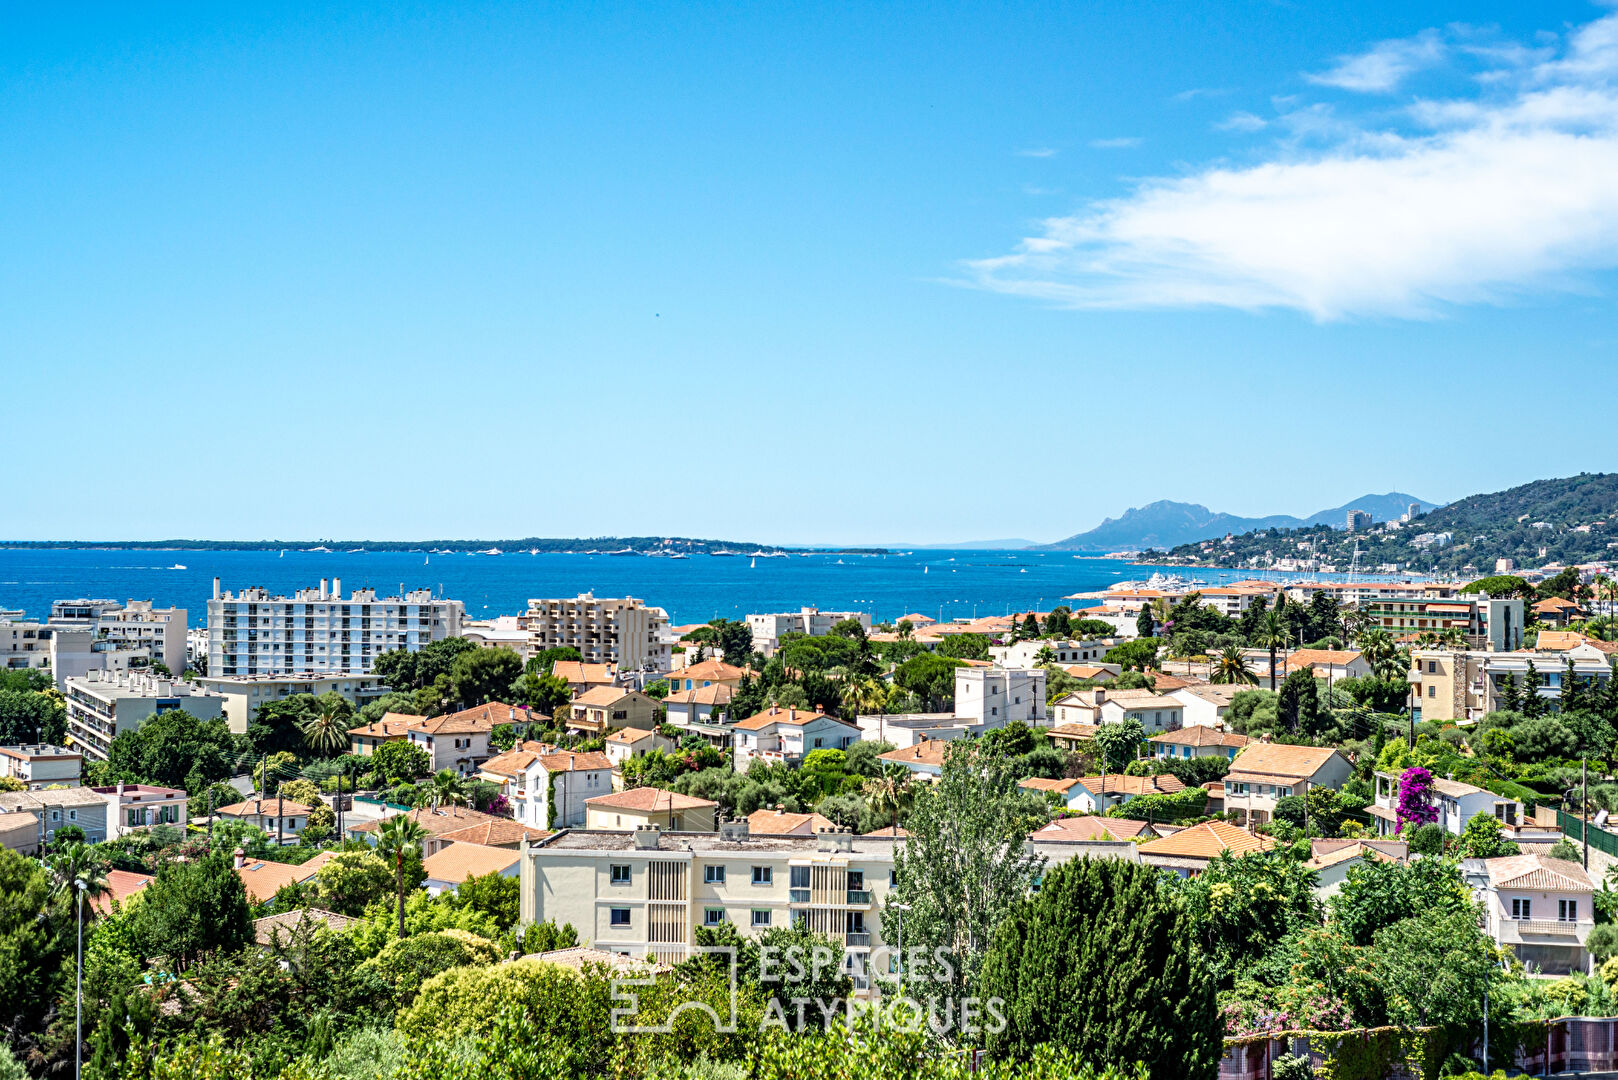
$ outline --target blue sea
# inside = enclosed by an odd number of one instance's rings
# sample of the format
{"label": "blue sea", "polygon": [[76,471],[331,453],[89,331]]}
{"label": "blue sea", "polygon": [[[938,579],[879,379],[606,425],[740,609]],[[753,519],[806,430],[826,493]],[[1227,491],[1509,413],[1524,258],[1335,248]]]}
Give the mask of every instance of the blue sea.
{"label": "blue sea", "polygon": [[[202,626],[215,575],[227,591],[260,585],[279,595],[318,585],[320,577],[341,579],[344,591],[370,586],[383,595],[422,586],[464,602],[470,619],[523,612],[529,598],[571,597],[586,591],[599,596],[633,596],[667,610],[676,625],[812,606],[828,610],[861,610],[884,622],[914,611],[942,620],[1052,607],[1066,595],[1148,577],[1154,569],[1118,560],[1060,552],[931,550],[879,555],[820,553],[773,558],[693,556],[685,560],[636,556],[507,553],[502,555],[365,552],[146,550],[0,550],[0,609],[24,609],[30,617],[47,617],[52,600],[84,597],[146,600],[188,608],[190,626]],[[1214,584],[1254,575],[1179,567],[1178,573]]]}

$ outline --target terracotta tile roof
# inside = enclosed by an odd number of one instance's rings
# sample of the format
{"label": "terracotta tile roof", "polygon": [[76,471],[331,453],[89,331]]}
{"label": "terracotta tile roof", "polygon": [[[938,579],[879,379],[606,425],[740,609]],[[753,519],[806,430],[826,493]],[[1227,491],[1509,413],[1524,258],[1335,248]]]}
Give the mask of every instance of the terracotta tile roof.
{"label": "terracotta tile roof", "polygon": [[542,768],[548,773],[595,770],[600,769],[611,770],[612,761],[603,752],[591,752],[585,753],[558,751],[557,752],[540,756],[539,761]]}
{"label": "terracotta tile roof", "polygon": [[1080,781],[1073,778],[1057,780],[1037,777],[1030,777],[1020,781],[1018,787],[1024,789],[1034,791],[1051,791],[1064,794]]}
{"label": "terracotta tile roof", "polygon": [[[406,815],[431,835],[435,837],[482,822],[508,820],[466,807],[453,807],[447,806],[438,808],[424,807],[408,811]],[[365,834],[377,832],[381,822],[373,820],[348,827],[347,832]]]}
{"label": "terracotta tile roof", "polygon": [[1148,738],[1147,742],[1171,745],[1196,747],[1215,746],[1229,748],[1239,748],[1247,746],[1252,740],[1249,736],[1224,732],[1206,725],[1191,725],[1177,731],[1169,732]]}
{"label": "terracotta tile roof", "polygon": [[476,706],[469,709],[424,721],[417,729],[433,735],[448,734],[489,733],[495,725],[516,722],[522,723],[528,721],[528,711],[524,708],[518,708],[497,702]]}
{"label": "terracotta tile roof", "polygon": [[612,706],[631,694],[632,692],[616,686],[594,686],[579,694],[571,700],[573,705],[600,707]]}
{"label": "terracotta tile roof", "polygon": [[1213,859],[1226,850],[1238,855],[1254,851],[1269,850],[1275,846],[1275,841],[1268,837],[1257,836],[1226,822],[1213,820],[1143,844],[1138,848],[1142,856],[1151,855],[1203,859]]}
{"label": "terracotta tile roof", "polygon": [[910,835],[907,830],[902,827],[887,826],[860,835],[882,837],[907,837]]}
{"label": "terracotta tile roof", "polygon": [[366,736],[376,738],[403,738],[411,728],[426,721],[427,717],[411,714],[387,712],[377,722],[350,729],[349,734],[355,737]]}
{"label": "terracotta tile roof", "polygon": [[631,745],[638,742],[656,737],[658,733],[649,729],[624,728],[611,734],[604,740],[608,743],[616,743],[626,745]]}
{"label": "terracotta tile roof", "polygon": [[1560,597],[1552,597],[1532,604],[1534,612],[1553,612],[1582,610],[1576,602]]}
{"label": "terracotta tile roof", "polygon": [[737,692],[736,688],[726,683],[714,683],[705,687],[695,687],[690,690],[673,691],[664,698],[665,704],[715,705],[720,706],[728,704]]}
{"label": "terracotta tile roof", "polygon": [[924,740],[911,747],[892,751],[879,755],[881,760],[899,764],[941,766],[951,744],[944,740]]}
{"label": "terracotta tile roof", "polygon": [[1593,892],[1594,886],[1588,874],[1579,863],[1538,854],[1523,854],[1485,860],[1491,886],[1530,890]]}
{"label": "terracotta tile roof", "polygon": [[1104,777],[1098,775],[1080,778],[1077,782],[1093,795],[1114,794],[1135,796],[1150,794],[1171,794],[1184,789],[1184,784],[1172,774],[1166,773],[1152,776],[1132,776],[1124,774],[1109,774]]}
{"label": "terracotta tile roof", "polygon": [[1534,647],[1536,651],[1565,651],[1585,644],[1588,639],[1583,634],[1573,631],[1541,630],[1537,636]]}
{"label": "terracotta tile roof", "polygon": [[620,809],[641,812],[658,812],[716,807],[718,803],[652,787],[642,787],[618,793],[603,795],[585,800],[587,806],[591,807]]}
{"label": "terracotta tile roof", "polygon": [[541,756],[539,752],[515,748],[484,761],[479,767],[479,771],[511,778],[515,778],[521,775]]}
{"label": "terracotta tile roof", "polygon": [[1086,815],[1076,817],[1056,818],[1030,835],[1042,839],[1093,840],[1107,839],[1126,840],[1144,834],[1149,837],[1157,835],[1152,827],[1143,820]]}
{"label": "terracotta tile roof", "polygon": [[1287,670],[1298,670],[1306,666],[1316,665],[1331,666],[1345,666],[1360,658],[1361,652],[1354,650],[1334,650],[1301,649],[1291,652],[1286,658]]}
{"label": "terracotta tile roof", "polygon": [[550,834],[545,830],[528,827],[504,818],[474,824],[439,835],[438,839],[459,843],[467,843],[495,847],[509,847],[517,845],[526,840],[539,840]]}
{"label": "terracotta tile roof", "polygon": [[1240,752],[1231,765],[1231,774],[1268,778],[1306,779],[1315,775],[1338,752],[1333,748],[1253,742]]}
{"label": "terracotta tile roof", "polygon": [[748,669],[728,664],[720,660],[712,659],[704,660],[670,672],[666,677],[672,684],[674,680],[714,681],[723,680],[739,680],[749,673]]}
{"label": "terracotta tile roof", "polygon": [[336,913],[317,908],[303,908],[279,913],[255,920],[253,926],[256,942],[262,947],[272,947],[279,939],[290,938],[296,929],[306,918],[315,924],[323,924],[334,932],[340,932],[358,920]]}
{"label": "terracotta tile roof", "polygon": [[142,890],[152,882],[154,876],[117,869],[108,871],[106,878],[106,887],[104,891],[90,899],[90,905],[96,913],[104,915],[111,911],[114,902],[122,903],[130,896]]}
{"label": "terracotta tile roof", "polygon": [[478,877],[493,873],[505,873],[518,863],[522,856],[519,851],[508,847],[495,847],[465,842],[453,842],[422,860],[427,879],[458,885],[473,877]]}
{"label": "terracotta tile roof", "polygon": [[552,674],[572,685],[594,685],[611,684],[614,680],[614,668],[611,664],[561,660],[553,663]]}
{"label": "terracotta tile roof", "polygon": [[525,955],[520,959],[540,961],[579,970],[588,964],[601,964],[618,971],[630,971],[656,973],[670,970],[667,965],[648,964],[644,958],[636,958],[617,953],[586,946]]}
{"label": "terracotta tile roof", "polygon": [[1084,739],[1093,738],[1100,730],[1099,725],[1072,722],[1056,725],[1048,730],[1048,735]]}
{"label": "terracotta tile roof", "polygon": [[795,709],[772,706],[764,711],[736,724],[737,728],[753,731],[762,730],[774,724],[784,724],[790,726],[803,726],[820,719],[832,719],[825,714],[813,709]]}
{"label": "terracotta tile roof", "polygon": [[835,822],[817,813],[786,813],[774,810],[761,809],[748,816],[747,820],[750,834],[765,835],[799,835],[814,836],[822,829],[835,829]]}
{"label": "terracotta tile roof", "polygon": [[310,866],[314,860],[300,866],[257,859],[248,859],[236,870],[244,883],[249,900],[255,903],[263,903],[271,899],[285,885],[304,881],[315,876],[320,866]]}
{"label": "terracotta tile roof", "polygon": [[[1404,860],[1388,850],[1391,845],[1354,839],[1342,840],[1326,840],[1317,838],[1311,841],[1312,855],[1305,865],[1317,870],[1361,858],[1390,862],[1399,862]],[[1405,844],[1401,842],[1393,846],[1404,849]]]}
{"label": "terracotta tile roof", "polygon": [[1168,710],[1184,709],[1184,703],[1177,699],[1144,691],[1108,692],[1101,706],[1115,705],[1127,711],[1145,709]]}
{"label": "terracotta tile roof", "polygon": [[918,613],[913,613],[901,616],[892,622],[896,627],[899,621],[910,621],[914,627],[918,628],[936,623],[937,619]]}
{"label": "terracotta tile roof", "polygon": [[1206,684],[1205,680],[1195,677],[1176,675],[1165,672],[1155,672],[1153,676],[1153,693],[1164,695],[1171,691]]}
{"label": "terracotta tile roof", "polygon": [[262,816],[277,817],[306,816],[312,808],[305,804],[289,799],[279,800],[274,797],[255,799],[214,809],[216,814],[232,817]]}
{"label": "terracotta tile roof", "polygon": [[1077,664],[1068,666],[1063,669],[1067,674],[1080,679],[1100,680],[1104,681],[1115,677],[1114,673],[1107,669],[1090,665]]}

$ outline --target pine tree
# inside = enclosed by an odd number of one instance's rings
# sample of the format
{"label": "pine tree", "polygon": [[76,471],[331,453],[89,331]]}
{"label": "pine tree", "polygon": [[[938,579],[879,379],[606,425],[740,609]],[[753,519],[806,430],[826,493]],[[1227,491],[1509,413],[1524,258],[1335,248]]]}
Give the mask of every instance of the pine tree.
{"label": "pine tree", "polygon": [[1026,616],[1022,628],[1022,633],[1026,638],[1031,639],[1040,637],[1040,627],[1039,620],[1033,612],[1029,612]]}
{"label": "pine tree", "polygon": [[1150,608],[1143,606],[1137,620],[1137,631],[1140,638],[1149,638],[1155,636],[1156,624]]}
{"label": "pine tree", "polygon": [[1533,662],[1529,660],[1523,683],[1523,690],[1520,711],[1526,717],[1536,717],[1544,714],[1545,708],[1543,701],[1538,692],[1542,684],[1542,678]]}
{"label": "pine tree", "polygon": [[1141,864],[1087,858],[1072,860],[1047,872],[1038,892],[1019,902],[1000,926],[983,966],[978,996],[983,999],[1002,998],[1006,1027],[987,1036],[987,1050],[998,1060],[1027,1060],[1039,1044],[1053,1042],[1092,1062],[1143,1061],[1152,1076],[1190,1080],[1213,1080],[1223,1048],[1213,977],[1199,953],[1184,910],[1160,891],[1157,870]]}
{"label": "pine tree", "polygon": [[1578,674],[1573,658],[1567,657],[1565,662],[1566,666],[1564,674],[1561,698],[1561,711],[1565,713],[1580,711],[1588,707],[1586,700],[1584,683]]}
{"label": "pine tree", "polygon": [[1514,673],[1506,672],[1499,684],[1498,701],[1503,711],[1519,712],[1521,708],[1521,696],[1517,686]]}

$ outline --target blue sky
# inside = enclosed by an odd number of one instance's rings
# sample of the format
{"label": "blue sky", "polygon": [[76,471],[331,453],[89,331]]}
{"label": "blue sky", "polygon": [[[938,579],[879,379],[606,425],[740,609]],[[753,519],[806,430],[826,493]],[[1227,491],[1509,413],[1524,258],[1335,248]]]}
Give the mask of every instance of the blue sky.
{"label": "blue sky", "polygon": [[11,9],[0,46],[0,420],[14,438],[0,535],[11,537],[488,537],[649,533],[839,543],[1063,536],[1160,497],[1241,513],[1307,513],[1376,490],[1442,499],[1612,464],[1618,427],[1580,413],[1617,391],[1618,15],[1587,3],[1229,3],[1216,5],[570,5],[186,6]]}

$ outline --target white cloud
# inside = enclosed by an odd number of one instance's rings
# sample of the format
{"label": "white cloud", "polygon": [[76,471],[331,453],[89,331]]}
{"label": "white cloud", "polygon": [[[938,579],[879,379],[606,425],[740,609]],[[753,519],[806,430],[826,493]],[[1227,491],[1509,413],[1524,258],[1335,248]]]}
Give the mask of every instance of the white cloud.
{"label": "white cloud", "polygon": [[[966,263],[971,284],[1084,309],[1212,306],[1295,309],[1321,320],[1349,317],[1431,317],[1450,305],[1504,302],[1531,292],[1582,288],[1581,273],[1618,266],[1618,54],[1618,14],[1577,30],[1552,58],[1536,58],[1507,86],[1481,86],[1476,98],[1423,102],[1364,126],[1301,102],[1278,118],[1288,136],[1255,165],[1207,167],[1180,177],[1145,181],[1124,197],[1093,202],[1072,216],[1052,218],[1008,255]],[[1309,134],[1313,151],[1297,150],[1299,131]]]}
{"label": "white cloud", "polygon": [[1261,130],[1268,126],[1268,122],[1253,113],[1242,111],[1237,111],[1214,125],[1217,130],[1226,131],[1249,132]]}
{"label": "white cloud", "polygon": [[1448,50],[1437,30],[1427,30],[1414,37],[1380,42],[1363,54],[1340,57],[1333,68],[1323,73],[1305,75],[1310,82],[1357,92],[1385,92],[1394,89],[1408,75],[1441,62]]}
{"label": "white cloud", "polygon": [[1056,156],[1057,150],[1050,148],[1033,148],[1018,151],[1018,156],[1036,158],[1048,158]]}
{"label": "white cloud", "polygon": [[1138,147],[1143,140],[1139,137],[1117,137],[1092,140],[1089,144],[1092,148],[1101,149],[1124,149]]}

